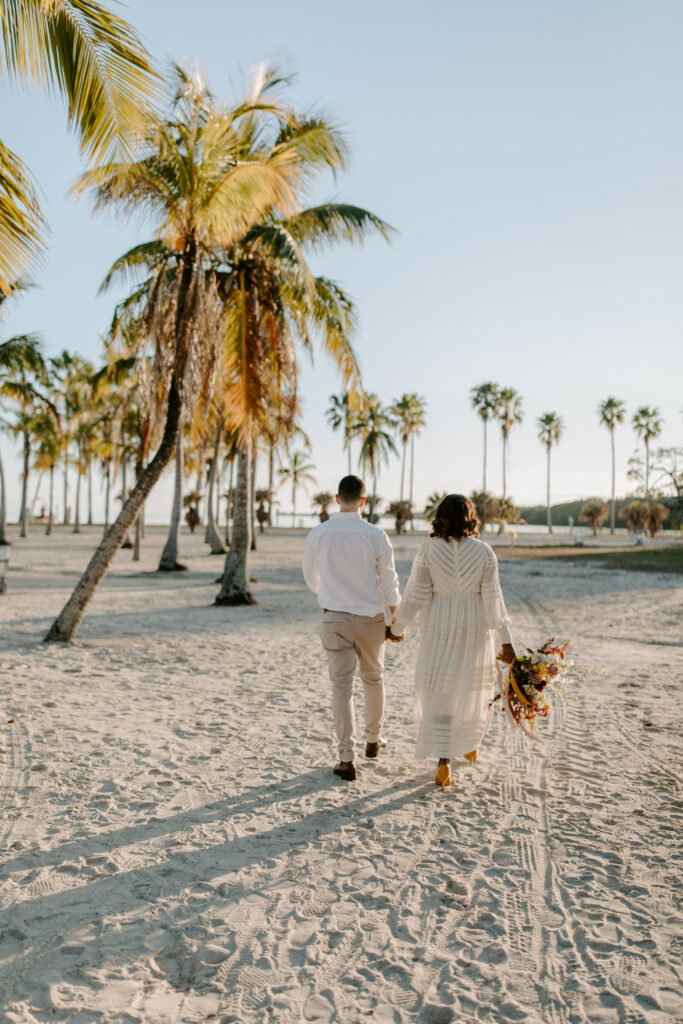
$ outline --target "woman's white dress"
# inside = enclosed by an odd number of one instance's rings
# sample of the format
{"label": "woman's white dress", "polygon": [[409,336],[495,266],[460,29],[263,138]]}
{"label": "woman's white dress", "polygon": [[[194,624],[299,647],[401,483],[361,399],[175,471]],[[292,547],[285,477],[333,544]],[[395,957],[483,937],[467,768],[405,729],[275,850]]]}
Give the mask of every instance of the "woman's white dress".
{"label": "woman's white dress", "polygon": [[489,726],[491,715],[489,704],[497,677],[496,652],[496,632],[501,643],[511,643],[510,623],[500,587],[496,555],[488,544],[474,537],[467,537],[460,540],[435,538],[427,540],[418,550],[397,616],[394,632],[400,632],[403,626],[420,625],[421,639],[415,675],[416,715],[418,724],[417,757],[456,757],[472,751],[479,745]]}

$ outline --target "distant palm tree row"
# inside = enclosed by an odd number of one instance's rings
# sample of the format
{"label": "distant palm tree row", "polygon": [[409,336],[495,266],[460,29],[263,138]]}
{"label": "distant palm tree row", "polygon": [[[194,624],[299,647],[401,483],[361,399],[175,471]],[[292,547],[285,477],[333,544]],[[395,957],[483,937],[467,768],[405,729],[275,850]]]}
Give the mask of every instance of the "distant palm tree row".
{"label": "distant palm tree row", "polygon": [[[506,472],[508,436],[513,427],[523,422],[522,398],[514,388],[504,388],[493,382],[488,382],[471,388],[470,393],[471,404],[482,420],[484,431],[482,492],[487,495],[487,429],[490,419],[500,424],[502,444],[503,473],[502,482],[502,499],[507,499],[507,481]],[[536,419],[539,440],[546,450],[546,500],[548,529],[552,532],[550,471],[552,447],[558,444],[564,431],[564,420],[555,412],[545,412]],[[633,428],[644,444],[645,454],[645,499],[650,499],[650,442],[661,434],[662,420],[658,409],[644,406],[636,410],[632,417]],[[597,412],[600,424],[610,430],[612,463],[611,484],[611,533],[615,531],[615,431],[617,426],[625,421],[626,411],[624,402],[614,397],[609,397],[599,404]]]}

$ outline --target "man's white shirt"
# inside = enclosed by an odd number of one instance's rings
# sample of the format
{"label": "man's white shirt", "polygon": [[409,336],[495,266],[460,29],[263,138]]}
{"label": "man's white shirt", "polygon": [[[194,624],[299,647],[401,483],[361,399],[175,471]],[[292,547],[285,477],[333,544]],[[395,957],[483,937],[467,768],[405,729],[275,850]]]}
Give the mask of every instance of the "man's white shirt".
{"label": "man's white shirt", "polygon": [[334,513],[328,521],[313,528],[307,538],[303,564],[303,571],[306,584],[317,595],[320,606],[331,611],[341,611],[364,616],[375,616],[385,610],[385,606],[397,606],[400,599],[398,578],[395,570],[393,549],[387,535],[382,529],[363,520],[360,513]]}

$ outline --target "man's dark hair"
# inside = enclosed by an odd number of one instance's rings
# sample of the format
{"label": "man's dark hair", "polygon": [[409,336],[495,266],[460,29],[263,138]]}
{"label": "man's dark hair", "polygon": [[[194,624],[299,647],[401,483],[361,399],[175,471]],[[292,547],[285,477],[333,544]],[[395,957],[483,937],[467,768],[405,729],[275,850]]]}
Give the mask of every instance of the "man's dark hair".
{"label": "man's dark hair", "polygon": [[358,476],[352,475],[347,475],[339,481],[337,493],[342,503],[347,503],[356,502],[366,495],[366,490],[364,482]]}

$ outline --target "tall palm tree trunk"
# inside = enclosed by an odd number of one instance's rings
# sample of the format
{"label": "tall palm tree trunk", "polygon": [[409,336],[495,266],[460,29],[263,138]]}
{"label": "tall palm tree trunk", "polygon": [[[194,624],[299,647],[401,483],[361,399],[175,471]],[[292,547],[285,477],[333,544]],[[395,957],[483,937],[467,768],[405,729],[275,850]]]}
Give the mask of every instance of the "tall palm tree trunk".
{"label": "tall palm tree trunk", "polygon": [[250,592],[249,583],[248,558],[250,546],[251,514],[250,478],[251,474],[251,439],[248,434],[240,446],[237,458],[237,485],[234,505],[231,546],[226,558],[221,588],[215,601],[216,605],[239,605],[256,603]]}
{"label": "tall palm tree trunk", "polygon": [[255,486],[257,458],[256,453],[253,454],[251,468],[251,489],[250,493],[251,507],[251,531],[250,550],[254,551],[257,550],[257,543],[256,539],[257,531],[256,525],[257,525],[255,494]]}
{"label": "tall palm tree trunk", "polygon": [[67,525],[69,521],[68,508],[68,455],[65,450],[64,458],[63,481],[63,525]]}
{"label": "tall palm tree trunk", "polygon": [[182,502],[183,468],[183,451],[182,438],[179,433],[176,445],[175,464],[175,480],[171,522],[167,540],[163,549],[158,567],[158,571],[179,571],[186,570],[186,566],[178,562],[178,554],[181,522]]}
{"label": "tall palm tree trunk", "polygon": [[410,444],[411,449],[410,474],[410,483],[409,500],[411,508],[411,530],[415,529],[413,516],[412,515],[414,488],[414,435],[411,435]]}
{"label": "tall palm tree trunk", "polygon": [[503,465],[502,469],[503,479],[503,491],[502,496],[504,500],[507,496],[506,470],[507,460],[507,435],[503,432]]}
{"label": "tall palm tree trunk", "polygon": [[0,544],[8,544],[9,542],[6,536],[6,490],[4,469],[4,465],[0,453]]}
{"label": "tall palm tree trunk", "polygon": [[92,526],[93,524],[93,516],[92,493],[93,489],[92,484],[92,463],[89,461],[87,465],[88,496],[88,516],[87,525]]}
{"label": "tall palm tree trunk", "polygon": [[553,533],[552,526],[550,496],[550,473],[551,451],[550,445],[547,449],[547,525],[549,533]]}
{"label": "tall palm tree trunk", "polygon": [[30,465],[30,438],[28,432],[24,432],[23,455],[23,473],[21,497],[21,509],[20,522],[21,524],[20,537],[26,537],[28,532],[28,485]]}
{"label": "tall palm tree trunk", "polygon": [[296,491],[297,489],[296,484],[293,480],[292,489],[292,505],[293,527],[297,526],[296,525]]}
{"label": "tall palm tree trunk", "polygon": [[233,490],[235,457],[230,459],[230,465],[228,485],[228,491],[226,503],[226,516],[225,539],[225,543],[228,548],[231,544],[230,525],[234,509]]}
{"label": "tall palm tree trunk", "polygon": [[110,500],[111,478],[111,464],[110,460],[107,460],[106,467],[105,490],[105,505],[104,528],[105,535],[109,528],[110,512]]}
{"label": "tall palm tree trunk", "polygon": [[74,527],[72,532],[78,534],[81,532],[80,519],[80,500],[82,475],[81,470],[80,451],[79,454],[79,463],[77,467],[77,480],[75,500],[75,504]]}
{"label": "tall palm tree trunk", "polygon": [[[121,461],[122,483],[122,508],[128,498],[127,475],[127,458],[124,454]],[[122,547],[126,549],[132,548],[132,543],[128,534],[127,534],[124,540]]]}
{"label": "tall palm tree trunk", "polygon": [[349,437],[346,444],[347,450],[348,463],[347,467],[348,471],[348,475],[352,475],[352,462],[351,441]]}
{"label": "tall palm tree trunk", "polygon": [[406,461],[407,454],[408,438],[404,436],[403,443],[403,448],[400,483],[400,494],[399,501],[403,501],[405,477]]}
{"label": "tall palm tree trunk", "polygon": [[[141,561],[141,542],[144,535],[144,503],[141,508],[135,524],[135,530],[133,552],[132,561]],[[140,477],[144,468],[144,463],[141,457],[138,457],[136,464],[136,480]]]}
{"label": "tall palm tree trunk", "polygon": [[226,548],[218,531],[215,512],[214,495],[216,488],[216,483],[220,444],[223,425],[222,420],[217,427],[214,442],[214,446],[208,481],[207,510],[208,516],[206,540],[211,546],[211,555],[226,554]]}
{"label": "tall palm tree trunk", "polygon": [[196,251],[190,247],[183,257],[183,268],[178,293],[175,323],[175,364],[170,383],[164,432],[159,448],[137,481],[132,493],[124,503],[117,519],[99,545],[78,584],[45,638],[46,642],[60,641],[67,642],[73,638],[97,587],[105,575],[118,549],[122,546],[128,530],[134,523],[142,508],[147,497],[173,456],[179,434],[182,408],[182,380],[189,347],[189,321],[187,301]]}
{"label": "tall palm tree trunk", "polygon": [[614,427],[610,428],[611,440],[612,469],[611,478],[611,508],[610,531],[611,535],[615,533],[616,504],[615,497],[615,450]]}
{"label": "tall palm tree trunk", "polygon": [[[117,519],[100,543],[82,577],[60,614],[53,624],[45,638],[46,642],[57,641],[66,642],[73,638],[96,588],[103,578],[115,554],[122,545],[128,531],[135,521],[146,499],[173,455],[179,431],[182,401],[175,372],[170,385],[165,428],[161,443],[155,455],[138,480],[129,498],[125,501]],[[178,303],[184,307],[183,293]]]}
{"label": "tall palm tree trunk", "polygon": [[46,528],[46,535],[51,535],[52,531],[54,504],[54,463],[50,466],[49,499],[49,505],[48,520]]}
{"label": "tall palm tree trunk", "polygon": [[645,456],[646,454],[645,463],[645,501],[647,502],[649,499],[649,442],[646,437],[645,444]]}
{"label": "tall palm tree trunk", "polygon": [[483,476],[482,491],[485,495],[486,491],[487,458],[487,419],[483,417]]}
{"label": "tall palm tree trunk", "polygon": [[268,511],[269,523],[272,527],[272,511],[274,488],[274,471],[275,447],[272,443],[269,448],[268,479]]}

